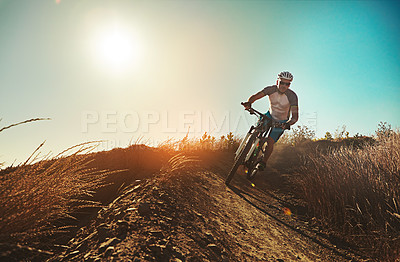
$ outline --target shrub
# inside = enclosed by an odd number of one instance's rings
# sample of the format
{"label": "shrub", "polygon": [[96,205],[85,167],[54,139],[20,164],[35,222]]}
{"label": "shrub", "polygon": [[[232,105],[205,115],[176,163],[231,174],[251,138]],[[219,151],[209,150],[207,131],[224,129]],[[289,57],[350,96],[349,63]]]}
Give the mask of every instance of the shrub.
{"label": "shrub", "polygon": [[194,152],[192,151],[207,150],[213,151],[222,150],[222,151],[229,150],[235,150],[239,145],[240,139],[234,136],[232,132],[229,133],[225,136],[221,136],[220,139],[216,139],[215,137],[210,135],[206,132],[199,138],[189,139],[187,134],[183,139],[175,141],[173,140],[168,140],[158,145],[158,149],[163,149],[169,151],[184,151],[188,152],[189,151]]}
{"label": "shrub", "polygon": [[334,136],[335,140],[341,140],[347,138],[349,138],[349,133],[346,129],[346,127],[344,124],[340,130],[339,126],[335,131]]}
{"label": "shrub", "polygon": [[333,141],[333,138],[330,132],[326,132],[324,139],[327,140],[331,141],[332,139]]}
{"label": "shrub", "polygon": [[315,138],[315,131],[304,125],[302,126],[298,125],[298,126],[294,128],[288,133],[284,133],[284,134],[279,140],[279,142],[286,144],[298,145],[298,144],[310,141]]}
{"label": "shrub", "polygon": [[392,135],[394,131],[392,130],[391,125],[386,122],[382,122],[382,120],[378,125],[378,127],[375,133],[378,139],[384,139],[391,136]]}

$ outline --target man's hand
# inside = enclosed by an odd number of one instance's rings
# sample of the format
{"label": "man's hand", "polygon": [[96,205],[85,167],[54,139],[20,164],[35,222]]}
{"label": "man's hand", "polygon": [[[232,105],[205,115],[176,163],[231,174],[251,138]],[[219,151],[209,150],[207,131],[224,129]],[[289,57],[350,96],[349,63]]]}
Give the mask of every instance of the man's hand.
{"label": "man's hand", "polygon": [[285,129],[290,130],[290,124],[287,122],[282,124],[282,128]]}
{"label": "man's hand", "polygon": [[244,106],[246,110],[250,109],[252,104],[251,103],[247,101],[248,102],[243,102],[242,105]]}

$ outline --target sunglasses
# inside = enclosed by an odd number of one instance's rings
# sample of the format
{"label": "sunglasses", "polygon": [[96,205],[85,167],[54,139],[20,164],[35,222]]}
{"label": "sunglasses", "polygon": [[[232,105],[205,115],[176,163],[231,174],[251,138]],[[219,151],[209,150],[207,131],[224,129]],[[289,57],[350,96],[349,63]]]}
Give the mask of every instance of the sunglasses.
{"label": "sunglasses", "polygon": [[291,83],[289,82],[284,82],[280,81],[280,85],[285,86],[290,86]]}

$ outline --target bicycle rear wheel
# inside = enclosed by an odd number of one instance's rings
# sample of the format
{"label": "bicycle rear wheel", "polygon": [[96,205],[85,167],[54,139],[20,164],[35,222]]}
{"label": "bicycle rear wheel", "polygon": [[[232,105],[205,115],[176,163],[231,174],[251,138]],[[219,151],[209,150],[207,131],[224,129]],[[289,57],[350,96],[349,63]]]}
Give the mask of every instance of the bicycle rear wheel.
{"label": "bicycle rear wheel", "polygon": [[249,138],[247,143],[243,149],[238,155],[238,156],[234,162],[234,163],[225,181],[225,185],[229,185],[238,168],[243,162],[252,145],[256,138],[258,133],[256,132],[254,132]]}

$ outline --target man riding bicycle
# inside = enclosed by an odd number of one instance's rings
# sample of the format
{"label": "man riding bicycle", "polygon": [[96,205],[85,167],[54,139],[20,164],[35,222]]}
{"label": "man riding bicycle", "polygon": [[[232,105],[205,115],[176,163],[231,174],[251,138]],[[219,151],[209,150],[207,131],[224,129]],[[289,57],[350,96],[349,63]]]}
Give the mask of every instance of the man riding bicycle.
{"label": "man riding bicycle", "polygon": [[282,127],[274,127],[267,138],[267,147],[265,148],[264,159],[258,163],[256,168],[261,171],[265,169],[266,163],[272,153],[274,145],[279,139],[283,132],[298,121],[298,99],[296,93],[289,88],[294,76],[290,72],[284,71],[279,73],[276,85],[268,86],[261,91],[251,96],[250,97],[247,102],[243,103],[243,106],[248,110],[255,101],[267,95],[269,96],[270,105],[269,110],[265,115],[273,119],[282,123]]}

